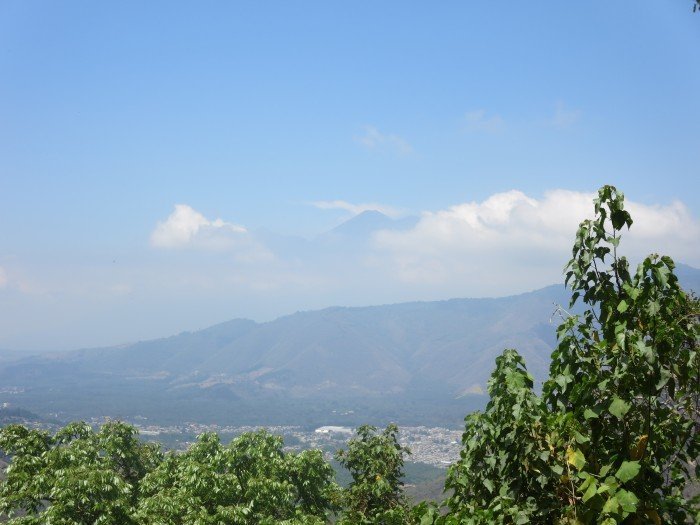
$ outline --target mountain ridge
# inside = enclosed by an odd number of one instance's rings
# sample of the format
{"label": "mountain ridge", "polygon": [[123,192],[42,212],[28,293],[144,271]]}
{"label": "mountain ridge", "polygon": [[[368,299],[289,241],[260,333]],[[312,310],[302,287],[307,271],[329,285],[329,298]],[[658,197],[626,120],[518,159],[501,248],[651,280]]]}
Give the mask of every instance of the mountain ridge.
{"label": "mountain ridge", "polygon": [[[517,348],[537,382],[546,377],[551,352],[555,344],[555,305],[568,306],[569,295],[563,285],[553,285],[529,292],[500,298],[456,298],[437,301],[419,301],[359,307],[332,306],[321,310],[298,311],[261,324],[248,319],[235,319],[203,329],[163,338],[110,347],[77,350],[0,363],[0,384],[8,385],[13,395],[0,394],[0,402],[8,400],[40,413],[65,411],[73,417],[97,411],[105,415],[147,413],[158,418],[176,402],[180,416],[220,418],[225,411],[246,418],[274,413],[282,419],[313,411],[328,414],[327,407],[383,406],[382,413],[392,417],[398,413],[414,415],[421,411],[452,407],[451,422],[465,414],[464,401],[474,409],[484,402],[486,383],[495,359],[505,348]],[[683,282],[700,282],[700,270],[683,267]]]}

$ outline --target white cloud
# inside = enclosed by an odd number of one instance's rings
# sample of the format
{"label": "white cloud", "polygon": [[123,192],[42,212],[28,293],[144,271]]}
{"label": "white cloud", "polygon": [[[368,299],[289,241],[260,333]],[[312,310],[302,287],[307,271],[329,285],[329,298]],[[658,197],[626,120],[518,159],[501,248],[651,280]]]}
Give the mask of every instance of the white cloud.
{"label": "white cloud", "polygon": [[324,201],[317,201],[310,203],[317,208],[326,210],[329,209],[338,209],[348,211],[354,216],[366,211],[378,211],[390,217],[396,218],[402,215],[401,211],[393,207],[376,203],[355,204],[340,200],[328,200]]}
{"label": "white cloud", "polygon": [[[582,220],[593,216],[593,194],[564,190],[548,191],[542,199],[531,198],[518,190],[495,194],[481,202],[462,203],[443,210],[423,213],[421,220],[412,230],[402,232],[392,231],[379,232],[374,239],[379,259],[376,264],[387,265],[402,281],[437,285],[449,283],[468,293],[496,293],[532,288],[561,280],[561,269],[569,257],[577,226]],[[624,233],[620,251],[634,260],[639,260],[650,252],[667,253],[679,261],[697,265],[700,260],[700,224],[681,202],[653,206],[627,201],[626,206],[635,221],[631,230]]]}
{"label": "white cloud", "polygon": [[159,222],[151,235],[151,243],[154,247],[163,248],[180,248],[196,246],[217,249],[229,247],[234,242],[235,238],[246,234],[247,230],[241,226],[226,222],[221,219],[210,220],[186,204],[177,204],[174,211],[165,221]]}
{"label": "white cloud", "polygon": [[382,151],[380,150],[391,151],[403,155],[411,154],[413,150],[409,143],[399,136],[394,134],[386,134],[379,131],[376,127],[370,126],[365,126],[364,134],[355,139],[367,149]]}
{"label": "white cloud", "polygon": [[478,109],[466,113],[465,116],[466,126],[468,131],[476,132],[495,133],[501,131],[504,127],[504,120],[498,115],[488,115],[484,109]]}
{"label": "white cloud", "polygon": [[557,101],[555,108],[555,114],[549,119],[548,123],[555,128],[564,129],[573,126],[580,118],[581,114],[580,110],[568,108],[562,101]]}

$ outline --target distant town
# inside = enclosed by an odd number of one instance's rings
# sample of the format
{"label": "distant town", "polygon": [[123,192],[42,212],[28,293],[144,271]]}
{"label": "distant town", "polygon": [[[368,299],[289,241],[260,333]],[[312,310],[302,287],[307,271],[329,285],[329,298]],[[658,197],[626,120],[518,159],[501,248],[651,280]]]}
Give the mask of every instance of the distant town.
{"label": "distant town", "polygon": [[[346,426],[322,426],[310,431],[298,426],[229,426],[188,422],[176,425],[161,425],[151,422],[141,416],[136,416],[131,420],[125,421],[134,425],[143,439],[162,443],[165,448],[173,450],[185,450],[201,433],[212,432],[217,433],[224,442],[246,432],[252,432],[263,428],[274,434],[283,436],[286,450],[321,449],[329,460],[335,451],[344,447],[354,434],[354,429]],[[414,426],[401,426],[399,439],[401,444],[411,450],[409,461],[444,468],[453,463],[459,458],[460,443],[462,431],[438,427]],[[18,423],[30,428],[41,429],[53,432],[61,428],[62,424],[46,420],[38,420],[22,410],[14,408],[10,403],[2,403],[0,427],[11,423]],[[105,417],[89,419],[87,422],[96,428],[110,419]]]}

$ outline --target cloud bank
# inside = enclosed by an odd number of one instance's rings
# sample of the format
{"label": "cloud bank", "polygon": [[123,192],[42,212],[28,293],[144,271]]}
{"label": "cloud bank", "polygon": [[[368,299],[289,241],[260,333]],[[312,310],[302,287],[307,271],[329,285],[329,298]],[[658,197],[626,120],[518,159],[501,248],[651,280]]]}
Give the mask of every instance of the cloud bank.
{"label": "cloud bank", "polygon": [[158,223],[150,238],[152,246],[159,248],[182,248],[194,246],[213,248],[223,248],[229,246],[236,237],[245,235],[248,231],[242,226],[226,222],[221,219],[210,220],[186,204],[176,204],[173,212],[163,221]]}
{"label": "cloud bank", "polygon": [[[519,288],[524,284],[534,287],[561,280],[561,269],[569,257],[576,230],[581,221],[593,216],[593,193],[557,190],[547,192],[539,199],[528,196],[519,190],[495,194],[480,202],[468,202],[455,205],[443,210],[424,212],[416,227],[408,231],[385,231],[376,233],[374,245],[381,258],[381,263],[394,269],[395,275],[405,282],[437,285],[451,283],[457,287],[484,293],[505,292],[509,286]],[[624,233],[620,252],[637,261],[652,251],[666,253],[681,261],[696,265],[700,260],[698,241],[700,237],[700,225],[680,201],[664,206],[625,202],[634,220],[631,230]]]}
{"label": "cloud bank", "polygon": [[[481,200],[465,200],[440,209],[423,211],[417,222],[378,220],[375,228],[347,228],[342,236],[323,235],[310,239],[253,231],[221,218],[213,219],[185,204],[176,205],[172,213],[143,233],[150,236],[151,248],[140,252],[136,246],[116,259],[95,257],[45,266],[18,259],[1,263],[0,272],[0,347],[52,348],[60,338],[64,348],[109,344],[166,335],[207,326],[239,316],[265,320],[300,310],[318,309],[333,305],[354,306],[421,300],[511,295],[563,282],[562,270],[569,257],[579,221],[593,216],[593,193],[558,189],[537,196],[514,190],[493,194]],[[700,222],[681,201],[655,206],[627,200],[626,205],[634,220],[631,231],[624,231],[619,251],[635,262],[653,251],[669,255],[678,261],[700,268]],[[315,203],[320,209],[341,209],[353,214],[379,206],[338,200]]]}

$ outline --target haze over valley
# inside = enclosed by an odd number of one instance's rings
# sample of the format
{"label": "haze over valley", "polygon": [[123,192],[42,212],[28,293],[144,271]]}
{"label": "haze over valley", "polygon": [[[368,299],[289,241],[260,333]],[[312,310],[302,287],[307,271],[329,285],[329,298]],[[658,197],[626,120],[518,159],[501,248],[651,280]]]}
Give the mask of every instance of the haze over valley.
{"label": "haze over valley", "polygon": [[[351,425],[390,420],[409,425],[428,425],[458,428],[465,414],[485,404],[486,381],[493,368],[494,359],[506,348],[515,348],[523,355],[538,384],[546,375],[560,317],[556,305],[568,308],[568,294],[562,285],[554,285],[528,293],[500,298],[462,299],[363,307],[338,307],[295,313],[263,324],[239,318],[195,332],[187,332],[167,338],[110,347],[72,351],[25,358],[7,354],[0,362],[0,402],[21,407],[50,420],[121,418],[167,424],[189,421],[205,424],[261,424],[302,425],[309,428],[330,424]],[[700,270],[680,264],[678,271],[683,286],[690,290],[700,289]]]}

